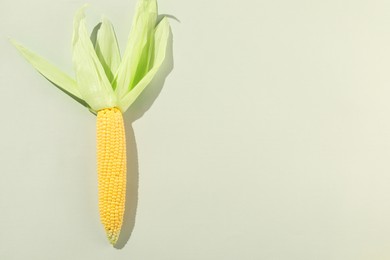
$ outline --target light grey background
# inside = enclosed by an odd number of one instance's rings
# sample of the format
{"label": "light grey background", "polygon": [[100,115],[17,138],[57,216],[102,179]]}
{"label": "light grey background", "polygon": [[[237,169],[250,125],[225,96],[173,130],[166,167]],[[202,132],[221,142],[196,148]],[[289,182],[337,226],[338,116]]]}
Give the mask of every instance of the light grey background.
{"label": "light grey background", "polygon": [[[390,259],[390,2],[385,0],[303,0],[243,1],[207,0],[185,1],[159,0],[160,13],[175,15],[182,23],[172,20],[174,67],[160,92],[156,81],[126,116],[131,161],[132,187],[139,187],[135,227],[127,244],[119,251],[108,244],[98,216],[95,146],[95,118],[81,106],[53,87],[26,62],[7,41],[6,36],[11,36],[71,74],[71,38],[73,13],[85,2],[80,0],[1,0],[0,5],[0,231],[0,259],[9,260],[67,259],[80,260],[132,259],[163,260],[259,260],[331,260]],[[121,47],[125,45],[135,4],[132,0],[91,0],[87,15],[90,30],[99,21],[101,13],[107,15],[115,26]],[[145,103],[151,103],[149,111],[145,107]]]}

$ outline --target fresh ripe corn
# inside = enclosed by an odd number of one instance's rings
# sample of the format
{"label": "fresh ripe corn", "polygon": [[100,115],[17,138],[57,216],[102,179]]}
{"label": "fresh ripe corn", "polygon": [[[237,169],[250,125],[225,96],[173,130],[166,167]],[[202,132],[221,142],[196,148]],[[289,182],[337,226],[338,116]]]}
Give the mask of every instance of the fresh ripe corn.
{"label": "fresh ripe corn", "polygon": [[98,175],[98,190],[100,218],[106,232],[109,242],[114,245],[117,241],[121,228],[123,219],[125,204],[126,182],[126,148],[125,133],[122,114],[118,108],[107,108],[97,112],[97,153]]}
{"label": "fresh ripe corn", "polygon": [[85,19],[85,5],[77,11],[74,18],[72,43],[73,51],[73,62],[76,78],[72,78],[42,57],[32,52],[15,41],[10,40],[26,59],[44,76],[52,83],[88,109],[97,116],[97,140],[99,205],[100,217],[110,243],[114,245],[118,239],[124,217],[126,182],[126,153],[125,134],[122,115],[135,101],[152,80],[165,60],[170,34],[169,18],[165,17],[158,22],[157,0],[138,0],[130,36],[124,53],[121,57],[114,29],[110,21],[105,17],[97,28],[96,40],[92,41],[88,32]]}

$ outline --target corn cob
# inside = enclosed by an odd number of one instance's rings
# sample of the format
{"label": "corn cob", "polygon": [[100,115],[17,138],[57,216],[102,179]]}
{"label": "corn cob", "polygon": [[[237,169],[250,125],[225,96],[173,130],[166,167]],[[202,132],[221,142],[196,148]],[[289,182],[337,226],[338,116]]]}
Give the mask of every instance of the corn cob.
{"label": "corn cob", "polygon": [[115,244],[118,238],[122,224],[125,204],[126,180],[126,152],[125,133],[122,115],[121,111],[117,108],[107,108],[98,112],[97,117],[97,147],[98,169],[98,184],[99,208],[101,221],[105,229],[108,239],[111,244]]}
{"label": "corn cob", "polygon": [[97,148],[98,170],[98,189],[100,218],[106,232],[107,238],[113,245],[117,242],[122,225],[124,213],[126,185],[126,151],[125,134],[122,114],[129,108],[151,81],[163,63],[170,34],[170,27],[166,16],[157,24],[157,0],[138,0],[132,27],[124,55],[121,57],[112,24],[105,17],[98,29],[96,42],[92,42],[86,29],[84,9],[86,5],[79,9],[75,16],[72,42],[73,48],[73,64],[77,79],[73,79],[43,58],[27,49],[15,41],[11,40],[14,45],[29,62],[45,77],[52,83],[81,104],[88,108],[93,114],[97,115]]}

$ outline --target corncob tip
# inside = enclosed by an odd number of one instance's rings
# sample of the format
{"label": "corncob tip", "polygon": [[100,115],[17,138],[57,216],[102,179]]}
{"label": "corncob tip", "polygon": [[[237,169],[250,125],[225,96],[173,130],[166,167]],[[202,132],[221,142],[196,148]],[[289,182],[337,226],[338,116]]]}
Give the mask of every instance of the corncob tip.
{"label": "corncob tip", "polygon": [[117,242],[119,235],[119,233],[111,232],[107,232],[107,237],[110,243],[110,244],[114,246]]}

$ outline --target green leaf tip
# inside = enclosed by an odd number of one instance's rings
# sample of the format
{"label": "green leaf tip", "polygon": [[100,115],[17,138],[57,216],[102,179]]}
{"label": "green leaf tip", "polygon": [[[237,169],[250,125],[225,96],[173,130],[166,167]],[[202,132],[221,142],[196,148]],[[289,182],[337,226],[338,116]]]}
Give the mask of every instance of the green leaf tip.
{"label": "green leaf tip", "polygon": [[126,111],[152,80],[165,59],[170,30],[168,19],[165,17],[157,24],[158,9],[156,0],[138,0],[128,41],[123,56],[121,56],[114,28],[107,17],[102,16],[102,20],[96,34],[96,42],[92,43],[87,31],[85,10],[90,4],[84,4],[75,13],[73,23],[72,48],[72,60],[76,78],[72,78],[67,75],[42,57],[32,52],[10,37],[8,39],[28,62],[47,79],[77,101],[85,106],[93,113],[105,108],[116,107],[120,108],[122,112]]}

